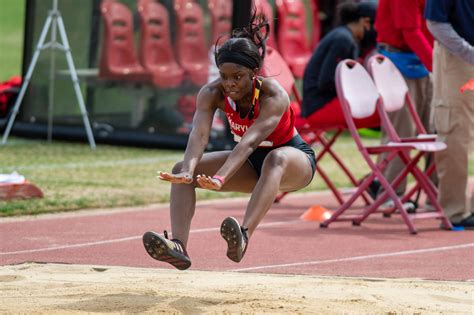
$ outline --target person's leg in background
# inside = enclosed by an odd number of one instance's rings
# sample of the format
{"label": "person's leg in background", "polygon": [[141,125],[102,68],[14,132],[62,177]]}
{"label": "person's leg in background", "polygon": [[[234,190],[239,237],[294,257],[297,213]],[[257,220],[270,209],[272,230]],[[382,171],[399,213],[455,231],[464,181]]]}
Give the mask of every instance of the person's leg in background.
{"label": "person's leg in background", "polygon": [[[472,124],[471,124],[469,140],[468,152],[468,158],[472,156],[473,153],[474,155],[474,123]],[[470,213],[474,213],[474,185],[473,185],[470,191],[470,206],[469,211]],[[474,166],[468,166],[468,174],[471,174],[474,170]],[[474,91],[471,91],[471,95],[472,93],[473,95]],[[471,108],[471,112],[473,110],[472,106]],[[473,115],[474,117],[474,114],[470,113]]]}
{"label": "person's leg in background", "polygon": [[469,147],[473,147],[474,109],[474,94],[470,92],[461,93],[460,88],[465,82],[474,77],[474,66],[468,64],[453,55],[443,46],[436,43],[434,53],[434,93],[433,98],[434,120],[439,139],[447,144],[447,149],[436,153],[435,160],[437,166],[439,182],[439,192],[438,199],[449,219],[455,224],[471,216],[468,203],[470,192],[467,191],[468,173],[468,163]]}
{"label": "person's leg in background", "polygon": [[[395,112],[388,113],[389,118],[394,128],[397,132],[399,136],[403,138],[408,137],[414,137],[414,126],[410,120],[410,115],[407,107],[405,105],[403,108]],[[404,163],[400,159],[399,157],[395,157],[387,166],[385,170],[384,169],[384,174],[388,181],[391,182],[401,173],[404,167]],[[398,186],[395,190],[398,196],[402,196],[405,192],[406,186],[406,179],[404,179]],[[382,143],[385,144],[389,141],[388,136],[382,127]],[[379,158],[385,159],[386,153]]]}
{"label": "person's leg in background", "polygon": [[[430,77],[426,76],[427,77],[416,79],[412,79],[404,77],[408,87],[410,95],[416,107],[417,112],[426,130],[431,130],[430,113],[432,94],[432,83]],[[408,107],[404,106],[403,108],[396,112],[389,113],[389,117],[396,131],[401,138],[410,137],[414,137],[416,134],[416,129],[413,121],[409,113]],[[398,157],[392,160],[383,173],[389,181],[393,181],[397,175],[401,173],[405,165]],[[406,190],[406,179],[400,183],[400,184],[396,189],[396,194],[402,197]],[[388,143],[388,137],[384,131],[382,131],[382,143]]]}
{"label": "person's leg in background", "polygon": [[[431,75],[421,79],[414,88],[410,88],[411,82],[412,80],[406,79],[410,91],[418,91],[415,93],[410,92],[412,96],[416,94],[417,101],[414,100],[414,105],[415,103],[417,113],[421,121],[423,126],[428,134],[432,134],[435,133],[435,130],[433,118],[433,112],[431,108],[432,101],[433,95],[433,81]],[[435,163],[433,153],[428,153],[425,157],[425,171],[433,164]],[[436,168],[430,176],[430,179],[437,188],[438,182]],[[429,200],[426,200],[425,207],[429,210],[434,210]]]}

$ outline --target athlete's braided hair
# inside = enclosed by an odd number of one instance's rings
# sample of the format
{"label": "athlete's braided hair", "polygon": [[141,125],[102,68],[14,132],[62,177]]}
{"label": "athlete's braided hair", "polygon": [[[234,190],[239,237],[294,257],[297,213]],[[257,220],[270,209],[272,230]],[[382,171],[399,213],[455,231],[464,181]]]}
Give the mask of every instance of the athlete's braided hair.
{"label": "athlete's braided hair", "polygon": [[258,13],[258,16],[254,7],[251,18],[247,26],[233,30],[230,39],[225,42],[220,48],[217,42],[214,54],[216,63],[219,67],[219,55],[225,51],[228,52],[233,51],[243,53],[254,61],[258,68],[261,68],[266,52],[266,41],[270,33],[270,28],[269,23],[265,16]]}

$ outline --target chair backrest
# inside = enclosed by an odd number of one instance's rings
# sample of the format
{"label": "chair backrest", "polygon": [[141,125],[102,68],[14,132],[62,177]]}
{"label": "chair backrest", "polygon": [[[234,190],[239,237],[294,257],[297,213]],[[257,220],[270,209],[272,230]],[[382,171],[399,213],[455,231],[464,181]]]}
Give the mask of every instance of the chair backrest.
{"label": "chair backrest", "polygon": [[176,38],[178,60],[185,62],[190,62],[197,60],[207,59],[207,48],[204,30],[204,21],[203,12],[199,4],[192,1],[175,4],[176,22],[176,29],[177,33]]}
{"label": "chair backrest", "polygon": [[314,52],[314,50],[317,46],[319,43],[321,35],[321,23],[319,15],[319,11],[318,0],[311,0],[309,1],[311,8],[313,25],[312,26],[312,33],[311,48]]}
{"label": "chair backrest", "polygon": [[165,7],[159,3],[152,0],[139,0],[137,6],[140,19],[140,35],[141,33],[140,44],[139,59],[142,65],[146,68],[153,68],[165,64],[176,63],[171,44],[171,38],[169,24],[169,14]]}
{"label": "chair backrest", "polygon": [[212,25],[212,31],[211,46],[216,44],[218,39],[221,46],[230,36],[232,29],[232,11],[233,5],[232,0],[208,0],[208,6],[211,17]]}
{"label": "chair backrest", "polygon": [[336,70],[336,84],[337,94],[344,112],[351,116],[346,118],[356,118],[361,119],[371,116],[375,112],[379,96],[377,89],[372,79],[369,74],[360,63],[350,59],[347,59],[340,62],[339,63]]}
{"label": "chair backrest", "polygon": [[137,64],[137,60],[134,46],[133,27],[133,18],[130,9],[126,6],[113,0],[104,0],[101,4],[101,13],[104,23],[104,44],[101,53],[101,67],[115,67],[119,68]]}
{"label": "chair backrest", "polygon": [[370,158],[363,144],[353,118],[365,118],[374,114],[380,99],[377,89],[369,74],[361,64],[351,59],[346,59],[339,62],[336,71],[336,89],[339,100],[346,122],[349,131],[357,146],[368,163]]}
{"label": "chair backrest", "polygon": [[268,47],[266,53],[261,71],[262,76],[271,77],[277,80],[289,95],[292,94],[292,90],[295,83],[294,77],[289,67],[283,58],[276,49],[272,47]]}
{"label": "chair backrest", "polygon": [[408,94],[408,87],[402,75],[393,63],[383,55],[378,54],[371,57],[368,62],[368,69],[379,92],[383,100],[386,111],[390,112],[399,110],[404,106],[407,92]]}
{"label": "chair backrest", "polygon": [[191,1],[175,3],[174,8],[176,16],[176,51],[178,63],[187,71],[192,71],[191,78],[196,84],[203,84],[207,82],[208,68],[208,47],[205,36],[204,21],[203,11],[198,3]]}
{"label": "chair backrest", "polygon": [[418,133],[427,133],[418,115],[415,107],[410,97],[408,87],[403,76],[390,59],[380,54],[377,54],[369,58],[368,64],[368,68],[374,82],[383,101],[383,105],[386,112],[392,112],[400,110],[406,104],[408,107],[412,120],[415,124],[416,129]]}
{"label": "chair backrest", "polygon": [[270,27],[270,34],[267,40],[266,44],[269,46],[277,48],[277,45],[275,37],[274,16],[272,7],[271,6],[268,2],[268,0],[254,0],[254,4],[256,8],[257,14],[261,14],[265,16],[269,23]]}
{"label": "chair backrest", "polygon": [[278,13],[278,27],[277,36],[278,48],[283,57],[287,60],[296,56],[299,56],[311,53],[306,25],[306,10],[302,0],[276,0],[276,4]]}
{"label": "chair backrest", "polygon": [[267,47],[266,56],[265,54],[264,62],[260,74],[264,76],[273,78],[283,87],[290,97],[294,97],[294,101],[291,104],[296,113],[301,113],[301,97],[297,88],[295,84],[295,79],[291,70],[284,59],[276,49],[272,47]]}

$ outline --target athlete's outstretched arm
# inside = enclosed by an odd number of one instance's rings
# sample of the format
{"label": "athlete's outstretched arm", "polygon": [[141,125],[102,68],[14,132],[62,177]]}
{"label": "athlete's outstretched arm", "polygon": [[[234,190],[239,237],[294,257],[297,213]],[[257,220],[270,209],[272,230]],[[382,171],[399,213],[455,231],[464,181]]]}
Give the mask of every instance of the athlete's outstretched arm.
{"label": "athlete's outstretched arm", "polygon": [[180,172],[173,174],[166,172],[159,172],[159,178],[172,183],[191,183],[193,180],[194,171],[198,163],[202,157],[209,140],[209,136],[212,124],[214,113],[217,107],[215,103],[216,95],[215,89],[205,85],[198,94],[195,114],[193,120],[193,126],[188,141],[182,165]]}

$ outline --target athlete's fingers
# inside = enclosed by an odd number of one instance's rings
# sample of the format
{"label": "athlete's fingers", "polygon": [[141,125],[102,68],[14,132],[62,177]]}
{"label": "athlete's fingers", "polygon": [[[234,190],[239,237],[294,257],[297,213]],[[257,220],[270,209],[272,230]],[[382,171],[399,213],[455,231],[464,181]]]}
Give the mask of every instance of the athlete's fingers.
{"label": "athlete's fingers", "polygon": [[166,172],[160,172],[159,179],[166,181],[171,181],[171,182],[177,178],[172,174],[170,174]]}
{"label": "athlete's fingers", "polygon": [[197,183],[198,183],[200,187],[208,189],[209,184],[207,180],[205,175],[197,175]]}
{"label": "athlete's fingers", "polygon": [[219,190],[221,187],[221,183],[209,176],[203,175],[198,175],[197,178],[198,185],[202,188],[207,189],[215,190]]}
{"label": "athlete's fingers", "polygon": [[159,175],[158,177],[159,179],[173,183],[184,183],[188,184],[192,182],[192,176],[189,174],[185,174],[181,173],[177,174],[172,174],[165,172],[158,171]]}
{"label": "athlete's fingers", "polygon": [[166,172],[158,171],[158,175],[157,177],[162,180],[169,180],[171,179],[171,175],[170,174]]}

